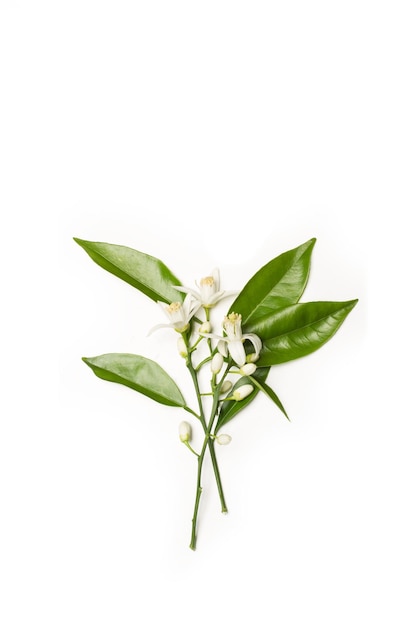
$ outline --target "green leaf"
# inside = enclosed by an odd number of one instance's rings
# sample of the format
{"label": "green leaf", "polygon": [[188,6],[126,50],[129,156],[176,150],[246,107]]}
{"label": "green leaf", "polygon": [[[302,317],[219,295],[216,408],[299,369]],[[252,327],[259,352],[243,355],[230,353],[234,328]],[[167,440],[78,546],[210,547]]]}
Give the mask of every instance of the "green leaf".
{"label": "green leaf", "polygon": [[308,278],[312,251],[316,240],[314,237],[300,246],[284,253],[273,259],[259,270],[248,282],[230,307],[229,312],[235,312],[241,314],[244,324],[253,323],[262,317],[272,313],[278,309],[298,302],[305,288]]}
{"label": "green leaf", "polygon": [[129,354],[110,353],[95,357],[82,359],[93,371],[99,378],[124,385],[141,393],[164,405],[185,407],[185,402],[180,390],[172,378],[155,362],[139,355]]}
{"label": "green leaf", "polygon": [[[257,381],[257,385],[259,385],[260,389],[270,398],[283,413],[288,420],[290,419],[287,414],[283,405],[277,395],[271,387],[264,382]],[[250,382],[253,382],[253,376],[250,377]]]}
{"label": "green leaf", "polygon": [[[233,419],[233,418],[255,398],[260,389],[255,386],[254,391],[247,397],[240,401],[230,400],[223,402],[215,430],[215,435],[222,426]],[[252,377],[259,383],[264,383],[268,375],[270,368],[266,367],[264,368],[258,368]],[[242,376],[236,383],[230,393],[232,396],[234,390],[245,384],[253,384],[249,376]]]}
{"label": "green leaf", "polygon": [[300,303],[280,309],[272,314],[259,319],[245,327],[245,332],[253,332],[261,338],[263,345],[257,366],[270,366],[282,363],[305,356],[315,351],[325,344],[337,331],[349,313],[354,307],[358,300],[352,300],[345,302],[318,302]]}
{"label": "green leaf", "polygon": [[156,258],[128,247],[98,242],[92,242],[74,238],[74,239],[98,265],[138,289],[153,300],[169,303],[183,300],[183,294],[174,289],[174,285],[182,285],[180,281],[176,278],[163,262]]}

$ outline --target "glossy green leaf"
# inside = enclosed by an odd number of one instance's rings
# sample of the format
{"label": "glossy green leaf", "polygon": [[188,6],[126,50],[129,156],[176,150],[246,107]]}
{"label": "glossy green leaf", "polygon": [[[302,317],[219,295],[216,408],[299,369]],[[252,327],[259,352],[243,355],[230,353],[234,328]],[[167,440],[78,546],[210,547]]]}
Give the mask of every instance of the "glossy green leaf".
{"label": "glossy green leaf", "polygon": [[93,242],[75,238],[74,239],[98,265],[138,289],[153,300],[169,303],[183,300],[183,295],[173,286],[182,284],[172,273],[163,262],[156,258],[128,247],[99,242]]}
{"label": "glossy green leaf", "polygon": [[[289,418],[283,405],[279,398],[273,389],[268,385],[264,382],[259,382],[258,380],[258,385],[260,386],[262,391],[271,399],[285,416],[288,420]],[[250,377],[250,382],[252,382],[252,377]]]}
{"label": "glossy green leaf", "polygon": [[139,355],[129,354],[110,353],[95,357],[82,359],[93,371],[99,378],[124,385],[149,397],[162,404],[179,407],[185,407],[185,402],[180,390],[172,378],[155,362]]}
{"label": "glossy green leaf", "polygon": [[245,324],[252,323],[261,318],[272,313],[278,309],[298,302],[305,288],[308,279],[312,250],[317,239],[313,238],[300,246],[276,257],[260,269],[248,282],[230,307],[229,312],[240,313]]}
{"label": "glossy green leaf", "polygon": [[[233,419],[233,418],[255,398],[259,391],[259,390],[256,386],[252,393],[241,401],[229,400],[223,402],[215,430],[216,434],[222,426]],[[258,382],[264,384],[269,372],[270,368],[266,367],[264,368],[258,368],[253,376]],[[234,390],[245,384],[253,384],[248,376],[242,376],[236,383],[230,393],[230,396]]]}
{"label": "glossy green leaf", "polygon": [[259,319],[245,327],[245,332],[254,332],[261,338],[263,345],[257,365],[262,366],[269,366],[279,364],[305,356],[315,351],[325,344],[337,331],[349,313],[356,306],[357,300],[343,302],[318,302],[300,303],[280,309],[272,314]]}

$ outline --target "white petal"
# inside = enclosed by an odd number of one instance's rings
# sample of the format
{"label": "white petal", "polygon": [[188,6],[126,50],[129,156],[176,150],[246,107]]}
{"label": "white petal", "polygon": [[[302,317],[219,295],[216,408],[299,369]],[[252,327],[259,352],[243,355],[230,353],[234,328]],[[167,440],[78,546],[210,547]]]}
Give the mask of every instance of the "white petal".
{"label": "white petal", "polygon": [[214,333],[204,332],[199,333],[204,337],[211,338],[219,340],[221,340],[224,338]]}
{"label": "white petal", "polygon": [[190,288],[181,286],[173,286],[175,289],[181,292],[186,294],[190,294],[198,301],[200,296],[199,296],[198,292]]}
{"label": "white petal", "polygon": [[215,284],[215,291],[219,291],[220,287],[220,275],[219,270],[218,268],[214,268],[211,274],[214,280]]}
{"label": "white petal", "polygon": [[222,299],[223,297],[224,292],[220,291],[217,291],[209,297],[207,304],[210,306],[212,306]]}
{"label": "white petal", "polygon": [[152,334],[155,331],[162,328],[174,328],[174,325],[172,324],[158,324],[150,329],[147,335],[148,336]]}
{"label": "white petal", "polygon": [[252,344],[255,350],[256,355],[258,356],[261,350],[262,346],[262,342],[260,338],[256,335],[252,333],[248,333],[250,334],[244,334],[242,337],[243,340],[249,340]]}
{"label": "white petal", "polygon": [[235,363],[240,367],[245,364],[246,360],[246,356],[243,344],[240,340],[228,341],[228,348],[231,356]]}
{"label": "white petal", "polygon": [[166,303],[161,301],[157,301],[157,303],[161,308],[163,311],[165,315],[169,317],[169,313],[167,311],[167,307],[170,306]]}
{"label": "white petal", "polygon": [[184,320],[188,323],[200,307],[201,306],[201,302],[196,302],[191,293],[188,293],[186,296],[182,305]]}
{"label": "white petal", "polygon": [[221,339],[218,341],[217,348],[219,352],[223,357],[227,358],[228,354],[227,346],[227,342],[223,339]]}

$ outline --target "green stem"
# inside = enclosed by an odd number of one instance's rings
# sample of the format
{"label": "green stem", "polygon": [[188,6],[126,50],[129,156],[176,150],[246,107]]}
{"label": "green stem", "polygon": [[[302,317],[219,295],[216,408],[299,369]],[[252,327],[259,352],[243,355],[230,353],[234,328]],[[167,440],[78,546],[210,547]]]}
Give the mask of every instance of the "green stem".
{"label": "green stem", "polygon": [[[192,364],[190,352],[189,353],[186,364],[192,378],[197,396],[200,414],[199,418],[204,430],[205,438],[198,458],[197,479],[196,492],[192,524],[190,548],[196,550],[197,532],[197,523],[199,506],[202,492],[201,480],[202,468],[207,445],[208,445],[220,500],[222,512],[226,513],[227,509],[214,447],[211,435],[211,431],[217,412],[219,400],[220,386],[215,387],[212,380],[213,398],[212,410],[208,426],[204,415],[204,409],[202,401],[202,395],[200,391],[197,373]],[[191,412],[193,411],[187,408]]]}
{"label": "green stem", "polygon": [[[222,484],[219,470],[217,462],[214,444],[214,440],[210,437],[208,444],[218,491],[221,505],[221,510],[224,514],[228,512],[227,506],[225,500]],[[212,410],[207,430],[210,435],[217,413],[221,383],[216,387],[214,387],[214,376],[212,383],[213,389],[213,401]]]}
{"label": "green stem", "polygon": [[[194,385],[199,405],[200,414],[199,418],[202,424],[206,436],[210,436],[211,429],[216,415],[219,399],[219,389],[214,392],[213,398],[212,413],[208,427],[205,421],[201,395],[196,371],[195,371],[189,358],[187,361],[187,368],[189,369]],[[212,463],[220,500],[222,512],[227,512],[227,508],[224,495],[216,455],[212,439],[209,447]]]}
{"label": "green stem", "polygon": [[201,479],[202,467],[205,453],[208,444],[220,499],[223,514],[228,512],[225,500],[214,447],[214,442],[210,433],[212,427],[217,413],[219,390],[219,386],[214,392],[213,405],[209,423],[207,427],[206,434],[198,460],[197,483],[194,510],[192,521],[192,527],[190,548],[194,550],[196,549],[197,532],[196,533],[199,505],[202,492]]}
{"label": "green stem", "polygon": [[199,457],[199,455],[192,447],[187,440],[186,442],[185,440],[184,444],[192,453],[198,457]]}
{"label": "green stem", "polygon": [[188,406],[184,406],[183,409],[190,413],[198,419],[200,420],[200,415],[193,410],[189,407]]}
{"label": "green stem", "polygon": [[213,439],[210,438],[208,444],[211,458],[215,477],[221,505],[221,511],[226,514],[228,511],[225,499],[219,471],[215,452],[214,443]]}
{"label": "green stem", "polygon": [[195,501],[192,522],[192,528],[190,546],[192,550],[196,550],[197,532],[197,524],[199,505],[201,497],[202,491],[201,480],[202,468],[204,457],[205,451],[209,437],[206,435],[200,454],[198,458],[197,480]]}

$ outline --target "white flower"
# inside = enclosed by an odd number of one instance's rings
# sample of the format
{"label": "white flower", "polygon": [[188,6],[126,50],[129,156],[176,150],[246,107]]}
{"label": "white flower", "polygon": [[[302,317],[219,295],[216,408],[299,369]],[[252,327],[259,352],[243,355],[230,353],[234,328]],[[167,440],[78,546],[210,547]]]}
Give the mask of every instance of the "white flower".
{"label": "white flower", "polygon": [[183,302],[172,302],[169,306],[165,303],[158,301],[159,305],[170,320],[170,324],[160,324],[153,327],[149,332],[149,334],[155,330],[166,327],[170,327],[180,333],[186,332],[189,328],[189,323],[199,307],[199,304],[194,302],[191,295],[188,293]]}
{"label": "white flower", "polygon": [[237,401],[241,401],[242,400],[251,394],[254,389],[253,385],[247,384],[243,384],[245,385],[242,385],[233,392],[232,398]]}
{"label": "white flower", "polygon": [[192,432],[191,429],[191,425],[187,422],[186,421],[182,421],[179,425],[179,437],[181,441],[181,442],[186,443],[190,441]]}
{"label": "white flower", "polygon": [[227,445],[231,442],[232,438],[230,435],[226,434],[222,434],[216,437],[216,439],[217,443],[221,445]]}
{"label": "white flower", "polygon": [[177,286],[175,288],[180,291],[192,295],[195,301],[199,303],[200,306],[206,309],[212,307],[222,299],[234,293],[234,292],[228,292],[220,290],[220,280],[219,271],[216,267],[210,276],[205,277],[201,279],[199,285],[196,282],[199,291],[194,290],[187,287]]}
{"label": "white flower", "polygon": [[224,357],[220,353],[216,353],[213,358],[211,362],[211,370],[213,374],[215,374],[219,373],[223,365],[224,361]]}
{"label": "white flower", "polygon": [[[217,347],[219,352],[227,358],[228,351],[234,362],[241,368],[246,362],[246,355],[243,343],[246,339],[251,342],[255,350],[255,360],[258,358],[262,345],[261,339],[256,335],[252,333],[242,334],[241,323],[241,314],[231,313],[224,319],[223,326],[227,336],[225,337],[218,337],[215,335],[205,335],[208,336],[217,337],[219,340]],[[254,360],[248,358],[248,360]]]}

